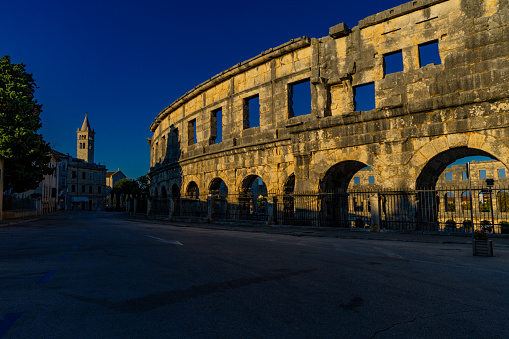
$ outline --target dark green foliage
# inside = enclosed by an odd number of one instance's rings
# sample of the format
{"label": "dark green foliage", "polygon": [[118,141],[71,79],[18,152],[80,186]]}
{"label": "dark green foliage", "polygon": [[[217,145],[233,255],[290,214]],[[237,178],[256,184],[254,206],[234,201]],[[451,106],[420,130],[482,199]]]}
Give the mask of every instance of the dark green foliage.
{"label": "dark green foliage", "polygon": [[50,158],[50,147],[37,132],[42,126],[39,116],[42,110],[42,105],[38,104],[34,97],[34,92],[37,87],[33,78],[32,74],[26,72],[24,63],[12,64],[9,56],[3,56],[0,60],[0,155],[5,158],[5,189],[12,188],[16,193],[36,188],[45,174],[51,174],[53,170],[48,165]]}
{"label": "dark green foliage", "polygon": [[132,179],[124,178],[115,183],[111,192],[111,194],[115,194],[118,195],[122,194],[127,195],[137,195],[141,193],[140,187],[138,181]]}
{"label": "dark green foliage", "polygon": [[143,175],[136,179],[136,182],[137,180],[139,187],[141,195],[142,194],[148,195],[149,193],[149,180],[148,175]]}

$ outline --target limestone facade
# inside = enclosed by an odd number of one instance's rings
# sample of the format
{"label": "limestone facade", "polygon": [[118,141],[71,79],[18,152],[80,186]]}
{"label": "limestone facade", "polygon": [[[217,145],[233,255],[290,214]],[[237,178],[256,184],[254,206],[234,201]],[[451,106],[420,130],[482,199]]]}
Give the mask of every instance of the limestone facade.
{"label": "limestone facade", "polygon": [[[184,195],[192,189],[202,200],[222,182],[227,186],[228,194],[238,194],[260,176],[269,191],[345,191],[356,172],[367,166],[372,167],[377,187],[389,189],[411,189],[435,186],[443,170],[455,160],[466,156],[481,155],[494,157],[507,168],[509,162],[509,0],[416,0],[363,19],[352,30],[341,23],[329,29],[329,35],[319,39],[304,37],[292,40],[228,69],[194,88],[159,113],[150,127],[153,136],[148,140],[151,153],[150,186],[152,196]],[[311,100],[308,114],[296,116],[292,107],[294,87],[303,83],[309,86]],[[359,110],[363,103],[359,94],[366,86],[372,86],[374,107],[368,110]],[[436,47],[439,61],[429,64],[424,61],[424,48]],[[395,55],[401,59],[401,71],[391,72],[388,66],[389,58]],[[252,112],[251,99],[259,100],[259,112]],[[254,125],[248,122],[253,116],[258,120]],[[216,143],[219,133],[223,139]]]}
{"label": "limestone facade", "polygon": [[104,208],[105,204],[105,198],[107,194],[106,187],[106,166],[94,163],[94,140],[95,132],[90,126],[87,113],[81,128],[77,130],[77,159],[67,154],[59,153],[60,160],[59,167],[60,172],[59,179],[59,203],[61,209],[69,210],[100,210]]}

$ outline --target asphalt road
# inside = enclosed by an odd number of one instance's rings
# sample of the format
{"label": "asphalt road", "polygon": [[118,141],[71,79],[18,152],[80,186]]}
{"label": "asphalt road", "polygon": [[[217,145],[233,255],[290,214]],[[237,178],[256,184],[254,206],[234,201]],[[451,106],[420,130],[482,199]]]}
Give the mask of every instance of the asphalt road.
{"label": "asphalt road", "polygon": [[497,257],[473,257],[470,245],[311,237],[173,226],[162,222],[128,220],[106,212],[59,215],[0,228],[0,338],[141,338],[220,337],[251,338],[284,337],[422,338],[509,337],[509,247],[497,248]]}

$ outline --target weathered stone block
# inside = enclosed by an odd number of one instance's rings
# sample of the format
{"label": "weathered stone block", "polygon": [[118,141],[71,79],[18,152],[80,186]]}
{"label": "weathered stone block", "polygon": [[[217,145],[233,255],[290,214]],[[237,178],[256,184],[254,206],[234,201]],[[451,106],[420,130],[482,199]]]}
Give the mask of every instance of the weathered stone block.
{"label": "weathered stone block", "polygon": [[350,31],[345,23],[341,23],[339,24],[338,24],[329,28],[329,36],[335,39],[343,37],[348,35]]}

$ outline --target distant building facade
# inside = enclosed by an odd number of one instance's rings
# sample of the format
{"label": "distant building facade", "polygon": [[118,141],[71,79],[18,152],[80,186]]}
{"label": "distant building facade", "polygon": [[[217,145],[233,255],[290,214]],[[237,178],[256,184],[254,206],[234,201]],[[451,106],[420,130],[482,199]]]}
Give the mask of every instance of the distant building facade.
{"label": "distant building facade", "polygon": [[121,180],[126,178],[126,177],[119,168],[117,171],[113,171],[109,172],[106,173],[106,185],[108,189],[112,189],[116,182],[117,182]]}
{"label": "distant building facade", "polygon": [[61,160],[59,164],[60,174],[58,178],[59,196],[60,208],[67,210],[102,210],[105,204],[106,190],[106,166],[94,163],[94,141],[95,131],[91,129],[87,113],[81,128],[77,130],[77,158],[74,158],[68,154],[60,154]]}

